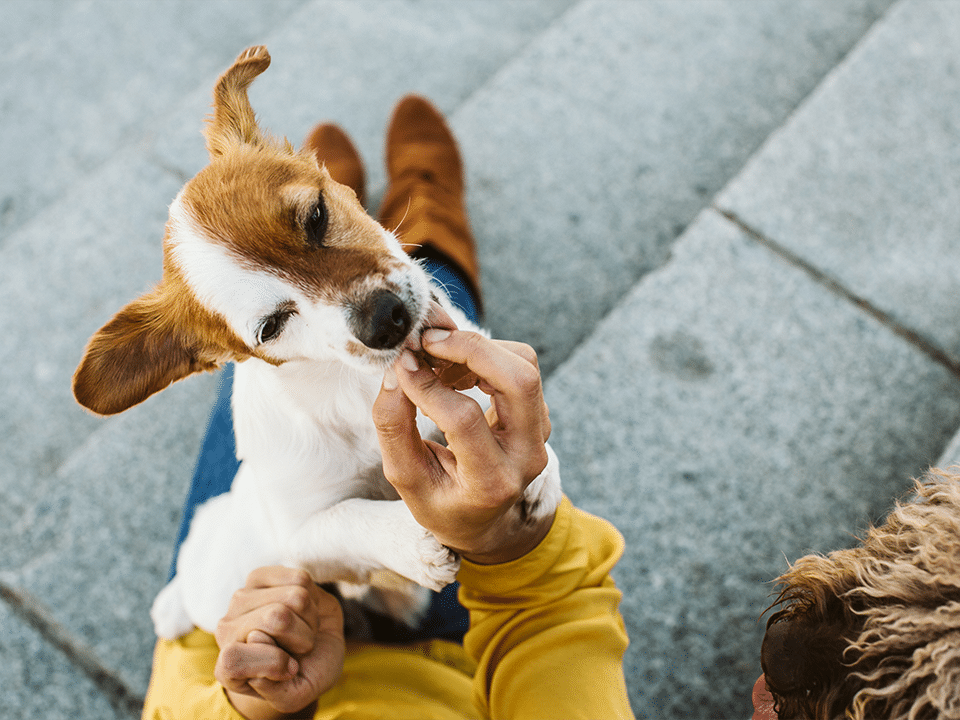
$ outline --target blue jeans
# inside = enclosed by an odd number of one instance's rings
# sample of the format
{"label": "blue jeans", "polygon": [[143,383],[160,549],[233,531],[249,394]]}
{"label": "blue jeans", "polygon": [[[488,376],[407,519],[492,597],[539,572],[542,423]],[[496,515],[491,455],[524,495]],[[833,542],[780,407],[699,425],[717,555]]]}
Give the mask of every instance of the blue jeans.
{"label": "blue jeans", "polygon": [[[176,542],[170,576],[175,574],[178,549],[186,536],[196,507],[207,500],[228,491],[241,463],[237,460],[230,403],[233,375],[233,364],[228,364],[221,373],[218,396],[212,410],[183,511],[181,524]],[[433,595],[431,606],[418,629],[410,630],[373,622],[375,639],[385,642],[409,642],[436,637],[460,642],[468,626],[468,615],[457,600],[457,582]],[[428,259],[423,264],[436,284],[444,288],[454,304],[474,323],[479,324],[478,303],[457,272],[438,260]]]}

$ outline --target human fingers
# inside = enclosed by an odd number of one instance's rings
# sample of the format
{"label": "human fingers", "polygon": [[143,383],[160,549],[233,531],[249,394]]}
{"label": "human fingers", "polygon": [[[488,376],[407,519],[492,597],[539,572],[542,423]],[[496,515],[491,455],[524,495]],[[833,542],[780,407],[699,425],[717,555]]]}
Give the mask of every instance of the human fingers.
{"label": "human fingers", "polygon": [[530,409],[532,400],[542,401],[542,387],[537,357],[533,348],[522,343],[490,340],[477,333],[466,331],[451,331],[439,330],[425,332],[422,338],[423,347],[433,355],[445,360],[466,365],[480,377],[480,388],[489,394],[502,395],[516,403],[523,409]]}
{"label": "human fingers", "polygon": [[528,344],[520,342],[505,340],[499,340],[493,339],[491,342],[514,353],[534,365],[539,371],[539,360],[536,351]]}
{"label": "human fingers", "polygon": [[265,642],[233,642],[221,647],[214,670],[214,677],[229,691],[248,695],[258,694],[250,687],[250,681],[260,679],[276,682],[284,682],[296,677],[299,667],[297,661],[281,648],[274,644]]}
{"label": "human fingers", "polygon": [[264,566],[256,569],[250,573],[243,589],[235,594],[233,605],[238,612],[248,611],[259,605],[275,602],[284,603],[303,618],[309,625],[314,626],[313,617],[318,601],[325,593],[314,581],[308,572],[300,568],[293,568],[285,566]]}
{"label": "human fingers", "polygon": [[[524,343],[500,340],[492,341],[525,359],[539,370],[539,360],[536,351],[530,346]],[[541,408],[541,419],[544,442],[548,440],[552,431],[552,427],[549,416],[549,407],[544,399]],[[493,401],[487,412],[488,424],[492,427],[502,427],[496,409],[496,403]]]}
{"label": "human fingers", "polygon": [[533,349],[518,343],[507,343],[492,341],[476,333],[468,332],[426,332],[422,340],[426,350],[432,354],[454,362],[465,364],[481,378],[480,388],[491,395],[497,418],[498,440],[507,452],[516,457],[531,457],[541,466],[530,470],[536,475],[547,462],[542,446],[550,432],[539,369]]}
{"label": "human fingers", "polygon": [[[336,607],[336,612],[329,614],[329,628],[323,622],[317,633],[315,647],[308,653],[296,656],[298,670],[295,676],[279,682],[268,678],[253,678],[248,681],[250,688],[275,709],[284,713],[297,712],[306,707],[335,684],[342,670],[345,652],[342,617],[337,601],[329,595]],[[272,642],[272,638],[255,632],[248,638],[248,642]]]}
{"label": "human fingers", "polygon": [[245,587],[249,589],[265,588],[286,585],[300,585],[308,588],[315,584],[309,574],[305,570],[281,565],[260,566],[250,572],[245,581]]}
{"label": "human fingers", "polygon": [[216,640],[221,647],[231,642],[244,642],[252,632],[259,631],[268,635],[284,648],[297,654],[309,651],[313,644],[313,639],[330,597],[312,581],[308,574],[301,570],[276,567],[258,569],[249,576],[246,586],[232,595],[227,614],[217,625]]}
{"label": "human fingers", "polygon": [[405,479],[418,479],[435,475],[438,471],[436,459],[422,440],[416,422],[416,408],[400,387],[395,371],[392,367],[386,373],[383,385],[373,406],[373,418],[381,450],[384,475],[392,482],[401,482]]}
{"label": "human fingers", "polygon": [[395,366],[400,389],[409,400],[437,425],[446,438],[447,448],[427,446],[435,459],[435,473],[454,474],[454,466],[461,467],[467,475],[486,470],[502,462],[504,453],[492,433],[481,408],[475,400],[446,386],[432,370],[410,353],[405,352]]}

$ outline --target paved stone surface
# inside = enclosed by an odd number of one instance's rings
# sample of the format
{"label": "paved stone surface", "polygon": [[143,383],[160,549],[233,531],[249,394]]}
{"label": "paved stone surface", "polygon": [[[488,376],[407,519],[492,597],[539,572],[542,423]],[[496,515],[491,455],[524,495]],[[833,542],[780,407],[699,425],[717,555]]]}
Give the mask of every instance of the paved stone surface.
{"label": "paved stone surface", "polygon": [[57,521],[44,524],[46,547],[23,566],[0,574],[2,582],[25,589],[52,607],[58,621],[93,650],[128,686],[141,695],[146,690],[154,641],[153,628],[148,613],[154,598],[166,581],[182,507],[204,427],[215,396],[216,377],[207,375],[177,384],[155,398],[103,425],[58,469],[41,506]]}
{"label": "paved stone surface", "polygon": [[537,347],[545,370],[554,369],[639,277],[667,260],[672,242],[766,138],[854,43],[889,2],[625,2],[600,0],[580,3],[454,115],[469,171],[470,209],[480,245],[490,326],[498,336],[524,339]]}
{"label": "paved stone surface", "polygon": [[5,549],[0,564],[1,569],[15,568],[50,550],[51,534],[61,527],[62,511],[49,503],[57,493],[56,470],[87,437],[104,424],[83,411],[72,398],[71,378],[89,336],[124,304],[159,280],[161,259],[159,243],[166,218],[166,205],[178,189],[179,180],[127,152],[72,188],[72,192],[7,240],[0,253],[0,317],[6,332],[19,341],[3,343],[0,352],[4,368],[4,381],[0,386],[0,401],[5,409],[0,419],[0,444],[5,466],[3,493],[8,500],[0,505],[0,541]]}
{"label": "paved stone surface", "polygon": [[[955,325],[957,211],[957,4],[922,0],[834,2],[451,2],[286,0],[130,3],[9,1],[0,6],[0,70],[1,153],[7,172],[0,184],[0,326],[6,330],[0,387],[0,583],[30,592],[134,695],[144,692],[152,642],[146,609],[165,576],[179,511],[215,385],[213,376],[182,383],[126,415],[103,422],[73,404],[68,382],[87,337],[115,310],[159,278],[159,243],[168,202],[205,160],[200,129],[214,79],[246,44],[265,42],[275,62],[250,93],[265,126],[296,141],[321,117],[340,121],[355,137],[367,162],[374,207],[382,186],[382,132],[395,99],[409,91],[427,94],[449,115],[467,158],[470,205],[481,253],[493,332],[533,342],[544,362],[567,489],[580,505],[614,520],[628,538],[628,554],[617,571],[632,641],[627,679],[639,717],[747,717],[769,582],[789,558],[842,545],[941,453],[960,422],[960,386],[936,356],[960,357]],[[113,718],[102,691],[0,603],[0,702],[31,717]]]}
{"label": "paved stone surface", "polygon": [[908,2],[899,4],[852,56],[818,88],[815,98],[774,135],[741,176],[718,200],[719,205],[736,213],[746,223],[813,264],[848,289],[947,351],[956,363],[960,358],[960,277],[956,272],[960,259],[960,112],[960,2]]}
{"label": "paved stone surface", "polygon": [[950,441],[937,461],[935,466],[945,468],[960,465],[960,431]]}
{"label": "paved stone surface", "polygon": [[[298,145],[313,125],[321,121],[337,122],[351,135],[366,163],[371,212],[376,212],[385,182],[383,159],[385,129],[396,100],[408,93],[422,93],[449,115],[544,28],[548,27],[574,0],[542,0],[505,3],[391,0],[374,2],[312,2],[302,8],[292,20],[264,38],[272,57],[271,67],[252,85],[248,95],[264,127]],[[188,178],[208,161],[200,134],[201,120],[209,110],[211,89],[217,73],[213,73],[157,133],[155,153],[164,165],[177,168]],[[222,59],[223,70],[237,53],[233,52]]]}
{"label": "paved stone surface", "polygon": [[4,237],[71,189],[73,183],[111,158],[119,146],[138,141],[147,125],[206,77],[219,71],[224,59],[255,40],[262,29],[283,21],[305,0],[207,0],[199,3],[186,0],[154,0],[150,2],[105,2],[57,0],[5,0],[0,8],[0,42],[5,49],[0,61],[0,105],[4,127],[0,143],[5,172],[0,177],[0,247]]}
{"label": "paved stone surface", "polygon": [[623,609],[632,642],[626,666],[637,717],[704,718],[748,718],[750,689],[759,672],[760,616],[769,602],[770,581],[784,569],[784,559],[849,544],[852,533],[883,514],[910,479],[935,460],[960,420],[960,380],[905,341],[754,241],[713,211],[706,211],[680,240],[667,267],[648,276],[550,379],[547,386],[555,446],[564,466],[564,487],[576,504],[611,519],[627,537],[627,552],[616,573],[625,595]]}
{"label": "paved stone surface", "polygon": [[0,602],[0,691],[4,708],[3,715],[10,720],[70,720],[81,718],[104,720],[128,720],[128,716],[116,711],[94,685],[56,649],[47,644],[37,633],[14,616],[4,603]]}

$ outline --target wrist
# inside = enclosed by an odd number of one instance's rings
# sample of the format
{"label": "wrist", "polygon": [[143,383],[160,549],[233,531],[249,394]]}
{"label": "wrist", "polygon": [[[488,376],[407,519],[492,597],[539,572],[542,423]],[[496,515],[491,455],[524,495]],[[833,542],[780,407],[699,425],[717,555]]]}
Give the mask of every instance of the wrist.
{"label": "wrist", "polygon": [[482,565],[500,564],[519,559],[534,550],[550,532],[562,497],[558,458],[548,444],[544,447],[548,460],[539,475],[530,482],[521,498],[499,521],[495,526],[487,530],[485,537],[458,552],[467,561]]}
{"label": "wrist", "polygon": [[526,555],[537,547],[549,533],[555,516],[551,514],[531,521],[524,522],[522,518],[516,521],[517,526],[511,534],[510,538],[505,542],[501,533],[495,546],[489,550],[478,549],[458,552],[463,559],[478,565],[494,565],[513,561]]}

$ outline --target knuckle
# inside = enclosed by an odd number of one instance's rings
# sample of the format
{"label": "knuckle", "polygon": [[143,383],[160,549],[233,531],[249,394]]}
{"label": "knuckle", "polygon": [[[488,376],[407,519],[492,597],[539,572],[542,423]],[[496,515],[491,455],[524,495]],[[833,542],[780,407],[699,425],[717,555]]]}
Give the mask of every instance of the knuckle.
{"label": "knuckle", "polygon": [[313,581],[311,575],[304,568],[293,568],[289,584],[293,585],[305,590],[313,586]]}
{"label": "knuckle", "polygon": [[332,616],[342,615],[343,610],[339,600],[333,595],[325,591],[321,590],[318,599],[318,611],[324,615],[334,615]]}
{"label": "knuckle", "polygon": [[294,618],[293,612],[290,608],[283,604],[278,603],[270,606],[266,609],[263,621],[265,625],[265,629],[269,630],[268,635],[286,630],[292,625]]}
{"label": "knuckle", "polygon": [[391,419],[378,419],[375,413],[374,418],[374,423],[379,437],[381,441],[390,442],[399,440],[407,436],[409,432],[406,426]]}
{"label": "knuckle", "polygon": [[372,416],[374,424],[378,431],[389,430],[396,427],[397,423],[395,418],[395,414],[379,399],[373,404]]}
{"label": "knuckle", "polygon": [[536,350],[528,344],[522,342],[498,340],[494,342],[534,366],[539,369],[539,359]]}
{"label": "knuckle", "polygon": [[254,569],[249,572],[246,578],[246,587],[250,587],[257,586],[260,582],[260,578],[266,572],[268,568],[262,566]]}
{"label": "knuckle", "polygon": [[538,399],[542,392],[541,378],[539,372],[536,367],[531,364],[527,364],[517,369],[515,380],[517,387],[522,395]]}
{"label": "knuckle", "polygon": [[517,354],[536,368],[539,369],[539,361],[537,353],[533,347],[524,343],[518,343],[516,347]]}
{"label": "knuckle", "polygon": [[477,351],[486,340],[483,336],[476,332],[472,331],[462,331],[462,341],[465,346],[464,350],[469,354]]}
{"label": "knuckle", "polygon": [[310,608],[311,602],[311,597],[310,590],[301,584],[297,584],[290,588],[285,599],[285,603],[288,608],[299,615],[304,614]]}
{"label": "knuckle", "polygon": [[486,417],[477,404],[472,402],[463,402],[458,404],[458,407],[450,411],[449,422],[452,429],[464,435],[471,435],[480,430],[487,430],[488,428]]}

